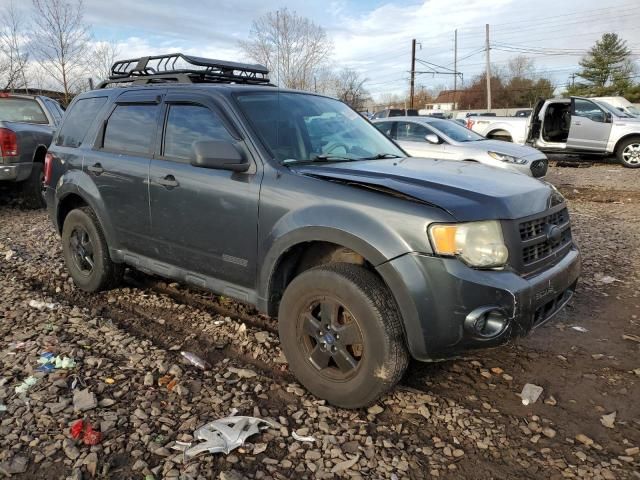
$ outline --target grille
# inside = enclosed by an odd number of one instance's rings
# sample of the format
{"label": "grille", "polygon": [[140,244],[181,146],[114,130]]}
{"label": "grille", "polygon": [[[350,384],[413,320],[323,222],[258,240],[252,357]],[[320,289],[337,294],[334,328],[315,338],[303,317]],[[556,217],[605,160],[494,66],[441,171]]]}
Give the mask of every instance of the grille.
{"label": "grille", "polygon": [[565,246],[571,242],[571,233],[569,228],[562,233],[561,240],[553,244],[549,241],[522,248],[522,255],[524,265],[530,264],[547,257],[551,254]]}
{"label": "grille", "polygon": [[532,173],[533,177],[541,177],[547,174],[548,162],[547,160],[537,160],[531,163],[530,169]]}
{"label": "grille", "polygon": [[555,212],[536,218],[521,222],[518,227],[521,244],[521,264],[525,271],[530,272],[542,267],[567,251],[572,242],[572,238],[568,210],[564,208]]}
{"label": "grille", "polygon": [[549,225],[561,225],[567,222],[569,218],[567,208],[559,211],[552,214],[535,219],[520,223],[519,228],[521,240],[524,241],[540,236],[545,232]]}

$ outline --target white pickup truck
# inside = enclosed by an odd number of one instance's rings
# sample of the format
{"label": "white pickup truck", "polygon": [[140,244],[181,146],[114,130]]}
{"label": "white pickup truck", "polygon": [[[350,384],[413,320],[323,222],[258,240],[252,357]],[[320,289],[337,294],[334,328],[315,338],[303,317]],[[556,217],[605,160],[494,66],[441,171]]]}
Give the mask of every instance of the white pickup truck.
{"label": "white pickup truck", "polygon": [[475,117],[467,119],[467,127],[488,138],[508,141],[521,144],[529,144],[542,151],[560,153],[593,153],[607,155],[615,154],[619,162],[627,168],[640,168],[640,119],[612,107],[605,102],[579,97],[572,98],[540,100],[529,118],[507,117]]}

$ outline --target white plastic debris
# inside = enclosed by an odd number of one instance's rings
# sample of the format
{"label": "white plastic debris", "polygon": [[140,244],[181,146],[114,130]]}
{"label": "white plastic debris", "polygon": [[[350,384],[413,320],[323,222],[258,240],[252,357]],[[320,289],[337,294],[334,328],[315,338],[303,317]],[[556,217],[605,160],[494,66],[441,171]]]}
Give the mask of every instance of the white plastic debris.
{"label": "white plastic debris", "polygon": [[26,394],[27,391],[34,385],[35,385],[38,381],[37,377],[29,376],[19,385],[15,387],[15,393],[21,395]]}
{"label": "white plastic debris", "polygon": [[606,285],[611,284],[615,282],[619,282],[620,280],[614,277],[606,275],[607,276],[601,276],[598,278],[599,282]]}
{"label": "white plastic debris", "polygon": [[533,384],[526,383],[524,386],[521,393],[518,395],[521,397],[523,405],[527,405],[535,403],[538,399],[543,391],[543,387]]}
{"label": "white plastic debris", "polygon": [[4,412],[7,411],[7,406],[3,404],[0,403],[0,412]]}
{"label": "white plastic debris", "polygon": [[611,413],[606,415],[602,415],[600,421],[603,426],[613,429],[614,427],[617,412],[615,411]]}
{"label": "white plastic debris", "polygon": [[572,326],[571,329],[572,329],[579,332],[584,333],[588,332],[588,329],[584,328],[586,327],[578,326]]}
{"label": "white plastic debris", "polygon": [[203,441],[195,444],[186,444],[182,442],[176,442],[172,448],[183,452],[186,459],[190,459],[204,452],[215,453],[223,453],[227,454],[244,444],[247,438],[267,428],[275,426],[272,423],[262,419],[254,417],[240,416],[233,416],[217,420],[204,425],[196,430],[193,436],[196,441]]}
{"label": "white plastic debris", "polygon": [[53,303],[47,303],[43,301],[33,299],[29,301],[29,306],[36,309],[41,310],[47,309],[52,310],[57,306]]}
{"label": "white plastic debris", "polygon": [[312,442],[312,443],[316,441],[315,437],[311,436],[303,436],[299,435],[296,431],[292,431],[292,435],[291,436],[296,440],[302,442]]}
{"label": "white plastic debris", "polygon": [[181,356],[187,360],[191,364],[203,370],[206,370],[210,368],[210,365],[205,360],[201,358],[197,355],[191,352],[181,351]]}

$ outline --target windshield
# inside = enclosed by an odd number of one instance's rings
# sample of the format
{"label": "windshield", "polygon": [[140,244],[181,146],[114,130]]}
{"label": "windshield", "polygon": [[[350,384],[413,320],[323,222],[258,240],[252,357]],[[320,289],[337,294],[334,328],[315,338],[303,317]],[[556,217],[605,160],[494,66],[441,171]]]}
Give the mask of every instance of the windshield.
{"label": "windshield", "polygon": [[597,103],[606,110],[610,113],[617,117],[624,118],[633,118],[633,116],[625,112],[620,110],[606,102],[602,101],[598,101]]}
{"label": "windshield", "polygon": [[283,93],[273,91],[241,93],[236,95],[240,108],[249,120],[264,144],[278,161],[286,163],[313,161],[345,161],[380,158],[405,157],[405,153],[356,112],[337,100],[313,95],[287,92]]}
{"label": "windshield", "polygon": [[48,124],[48,120],[41,107],[35,100],[23,98],[0,98],[0,121],[17,122],[27,123]]}
{"label": "windshield", "polygon": [[474,141],[485,140],[486,138],[478,134],[454,121],[448,120],[434,120],[426,124],[456,142],[470,142]]}

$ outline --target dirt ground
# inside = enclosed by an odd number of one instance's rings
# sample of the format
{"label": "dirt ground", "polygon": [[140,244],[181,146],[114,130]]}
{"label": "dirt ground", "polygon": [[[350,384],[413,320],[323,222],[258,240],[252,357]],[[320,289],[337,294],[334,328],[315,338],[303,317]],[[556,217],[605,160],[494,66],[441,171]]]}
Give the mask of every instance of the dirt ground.
{"label": "dirt ground", "polygon": [[[617,479],[640,478],[640,302],[638,284],[640,268],[640,172],[607,163],[579,161],[554,157],[548,177],[568,198],[575,238],[583,253],[583,273],[576,295],[564,312],[526,338],[495,349],[470,352],[465,358],[433,364],[412,364],[400,385],[372,408],[353,411],[333,408],[306,393],[289,373],[278,344],[275,322],[227,299],[137,273],[130,274],[121,289],[88,296],[74,288],[64,269],[58,238],[44,212],[23,210],[8,189],[0,194],[0,406],[0,474],[22,478],[145,478],[224,479],[353,478],[549,479],[572,478]],[[230,454],[205,454],[189,461],[171,447],[178,441],[189,442],[196,427],[234,412],[269,419],[273,426]],[[82,417],[103,433],[101,442],[91,447],[71,438],[69,426]],[[46,350],[76,359],[76,367],[37,373],[39,353]],[[517,395],[527,382],[545,389],[537,402],[525,407]],[[205,372],[182,362],[179,351],[192,351],[213,365]],[[83,407],[73,399],[83,388],[95,395],[97,404]],[[32,374],[39,381],[20,396],[14,388]],[[314,437],[313,443],[292,439],[293,432]]]}

